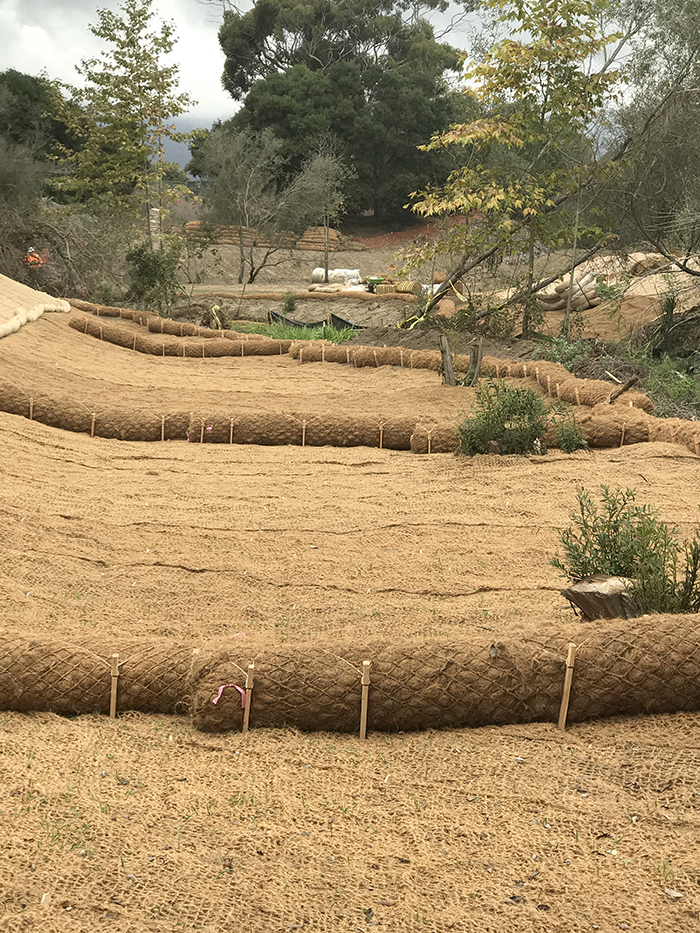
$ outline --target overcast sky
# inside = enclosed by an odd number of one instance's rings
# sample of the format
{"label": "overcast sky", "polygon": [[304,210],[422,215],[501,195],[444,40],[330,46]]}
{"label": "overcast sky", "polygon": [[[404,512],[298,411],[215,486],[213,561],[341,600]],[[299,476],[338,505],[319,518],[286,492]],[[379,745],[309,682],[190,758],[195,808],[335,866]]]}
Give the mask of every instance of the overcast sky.
{"label": "overcast sky", "polygon": [[[104,45],[89,31],[89,25],[97,23],[96,8],[118,10],[119,0],[0,0],[0,71],[10,68],[36,76],[45,69],[48,76],[74,84],[81,83],[74,66],[82,59],[98,55]],[[153,7],[157,19],[174,20],[177,39],[173,57],[180,67],[180,91],[186,91],[198,102],[190,114],[195,125],[209,126],[215,118],[227,119],[235,110],[234,102],[221,86],[223,55],[219,47],[217,34],[221,21],[221,8],[216,4],[203,3],[198,0],[154,0]]]}
{"label": "overcast sky", "polygon": [[[98,55],[103,45],[89,30],[89,26],[97,22],[96,8],[116,10],[121,6],[119,0],[0,0],[0,72],[9,68],[34,75],[45,71],[49,77],[74,84],[81,83],[75,67],[82,59]],[[227,119],[235,112],[236,104],[222,88],[223,55],[219,46],[217,33],[222,20],[222,8],[219,3],[202,0],[154,0],[153,9],[159,19],[173,20],[178,41],[173,56],[180,69],[180,90],[188,92],[197,102],[186,119],[188,127],[209,126],[214,119]],[[465,35],[457,33],[446,40],[459,46]],[[252,0],[239,0],[239,7],[250,8]]]}

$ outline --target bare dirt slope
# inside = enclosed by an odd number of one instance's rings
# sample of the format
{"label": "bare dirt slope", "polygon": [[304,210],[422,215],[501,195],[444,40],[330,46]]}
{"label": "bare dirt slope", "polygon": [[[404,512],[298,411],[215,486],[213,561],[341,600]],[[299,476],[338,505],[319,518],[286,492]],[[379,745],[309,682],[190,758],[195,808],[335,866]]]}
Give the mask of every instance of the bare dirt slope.
{"label": "bare dirt slope", "polygon": [[[671,271],[666,264],[658,271],[635,270],[646,256],[647,263],[655,254],[633,253],[628,257],[600,256],[581,266],[579,271],[594,271],[601,283],[616,287],[624,280],[625,288],[622,298],[608,299],[582,313],[583,336],[618,341],[631,334],[636,335],[660,315],[664,298],[673,295],[677,310],[690,308],[700,300],[697,276]],[[280,253],[276,264],[263,268],[253,285],[237,286],[238,260],[236,247],[218,246],[216,262],[205,260],[199,272],[203,283],[190,287],[193,302],[205,308],[216,300],[232,318],[250,317],[255,320],[266,320],[269,310],[281,311],[282,293],[292,290],[302,297],[309,285],[313,268],[323,265],[323,254],[293,250]],[[400,251],[411,243],[409,234],[396,233],[364,241],[372,248],[332,252],[329,265],[331,269],[358,269],[363,276],[395,276],[404,264]],[[417,311],[419,305],[378,298],[371,302],[339,296],[330,296],[325,300],[329,310],[351,322],[370,327],[390,327]],[[523,257],[512,257],[492,271],[479,266],[465,278],[467,293],[484,306],[497,303],[509,295],[511,287],[523,288],[527,277]],[[455,257],[440,256],[438,261],[411,272],[411,278],[426,285],[434,279],[441,282],[454,265]],[[571,255],[564,251],[541,256],[536,263],[536,278],[565,271]],[[307,323],[324,318],[323,302],[306,298],[298,301],[295,317]],[[544,333],[559,334],[564,312],[549,312],[538,326]],[[210,293],[247,296],[243,301],[209,297]],[[279,294],[277,300],[269,299],[272,292]],[[262,294],[269,297],[256,300],[253,296]]]}
{"label": "bare dirt slope", "polygon": [[[562,735],[550,724],[359,738],[325,733],[304,735],[283,728],[214,736],[193,733],[187,718],[123,714],[115,723],[96,715],[75,719],[2,712],[0,733],[0,929],[159,931],[286,930],[493,931],[696,931],[700,922],[700,713],[579,724]],[[686,533],[698,516],[700,460],[681,447],[650,443],[611,451],[519,458],[427,456],[365,448],[352,449],[127,443],[65,433],[19,417],[0,413],[0,508],[2,515],[0,597],[3,629],[73,643],[88,636],[108,641],[129,634],[195,646],[227,638],[303,645],[313,639],[387,637],[534,634],[572,625],[551,559],[579,486],[628,485]],[[149,358],[93,340],[67,327],[67,316],[45,318],[0,341],[1,380],[94,403],[101,398],[156,408],[232,403],[269,410],[417,411],[444,421],[469,402],[467,389],[446,390],[433,372],[296,363],[286,359],[202,360]]]}

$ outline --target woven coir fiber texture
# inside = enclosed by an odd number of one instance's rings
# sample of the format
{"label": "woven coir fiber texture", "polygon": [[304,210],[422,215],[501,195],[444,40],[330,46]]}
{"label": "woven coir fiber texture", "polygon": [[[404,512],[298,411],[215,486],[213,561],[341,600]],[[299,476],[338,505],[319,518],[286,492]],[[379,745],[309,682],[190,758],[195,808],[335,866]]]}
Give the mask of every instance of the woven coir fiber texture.
{"label": "woven coir fiber texture", "polygon": [[251,727],[291,726],[310,731],[354,732],[359,726],[362,661],[372,661],[368,725],[379,732],[557,720],[561,700],[567,646],[572,640],[579,646],[569,712],[571,722],[615,715],[700,710],[700,617],[672,616],[620,621],[539,638],[407,641],[402,643],[376,640],[364,644],[336,643],[257,647],[247,654],[241,646],[193,650],[164,642],[103,644],[95,640],[69,644],[5,634],[0,641],[0,708],[24,712],[34,710],[73,713],[108,710],[111,684],[110,659],[115,652],[120,657],[119,708],[167,713],[190,703],[195,727],[211,732],[240,728],[243,715],[241,697],[249,664],[255,663],[255,676],[250,716]]}
{"label": "woven coir fiber texture", "polygon": [[197,412],[192,414],[187,438],[194,443],[260,444],[265,445],[291,444],[305,446],[357,447],[362,446],[399,450],[411,450],[411,438],[416,427],[415,420],[406,418],[358,417],[335,415],[324,416],[301,412],[250,415],[215,413],[210,414]]}
{"label": "woven coir fiber texture", "polygon": [[34,640],[8,633],[0,637],[0,709],[24,712],[40,710],[63,714],[109,712],[111,691],[111,656],[118,653],[119,669],[117,710],[137,710],[154,713],[171,713],[185,708],[192,650],[165,643],[140,644],[120,639],[109,645],[92,640],[69,644],[48,640]]}
{"label": "woven coir fiber texture", "polygon": [[249,718],[253,726],[287,725],[303,729],[351,732],[358,728],[361,693],[360,676],[364,659],[372,662],[368,726],[383,731],[473,726],[557,719],[561,700],[567,646],[571,641],[580,645],[568,718],[575,721],[611,715],[700,710],[700,633],[698,616],[674,616],[611,623],[542,638],[438,642],[305,645],[303,649],[285,646],[262,650],[247,659],[237,648],[200,657],[195,662],[191,687],[194,725],[207,732],[240,727],[242,716],[240,694],[229,686],[216,705],[213,700],[223,685],[235,683],[242,688],[248,663],[255,662],[254,697]]}

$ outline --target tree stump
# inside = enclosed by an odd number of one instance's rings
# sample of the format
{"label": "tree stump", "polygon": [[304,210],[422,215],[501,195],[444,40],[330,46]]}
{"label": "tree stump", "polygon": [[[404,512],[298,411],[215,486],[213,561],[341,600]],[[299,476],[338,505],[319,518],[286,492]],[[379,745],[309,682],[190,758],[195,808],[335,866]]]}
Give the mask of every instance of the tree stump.
{"label": "tree stump", "polygon": [[559,592],[588,620],[620,618],[633,618],[639,614],[633,600],[628,591],[633,581],[626,577],[596,574],[582,580]]}

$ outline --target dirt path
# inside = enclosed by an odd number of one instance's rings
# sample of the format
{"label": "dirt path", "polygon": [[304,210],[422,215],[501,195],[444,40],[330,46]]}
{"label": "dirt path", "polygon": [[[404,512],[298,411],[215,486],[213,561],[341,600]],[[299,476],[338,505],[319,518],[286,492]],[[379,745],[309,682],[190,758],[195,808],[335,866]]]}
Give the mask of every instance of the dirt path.
{"label": "dirt path", "polygon": [[[3,712],[0,728],[0,916],[5,929],[154,931],[248,929],[252,930],[529,931],[696,931],[700,918],[697,852],[700,841],[700,713],[576,725],[564,737],[550,724],[393,736],[303,735],[283,728],[211,737],[193,732],[186,718],[125,714],[115,723],[97,715],[74,719]],[[628,485],[686,533],[698,516],[700,460],[681,447],[654,443],[570,456],[460,458],[367,449],[125,443],[64,432],[0,413],[1,604],[3,629],[73,643],[87,636],[163,638],[194,646],[228,637],[300,644],[319,638],[503,635],[525,631],[530,637],[572,624],[551,559],[580,485]],[[0,342],[1,378],[86,401],[102,398],[146,407],[232,404],[274,409],[413,413],[447,420],[470,398],[467,390],[446,390],[434,372],[297,363],[288,359],[196,360],[147,358],[94,340],[67,328],[67,317],[41,319]]]}

